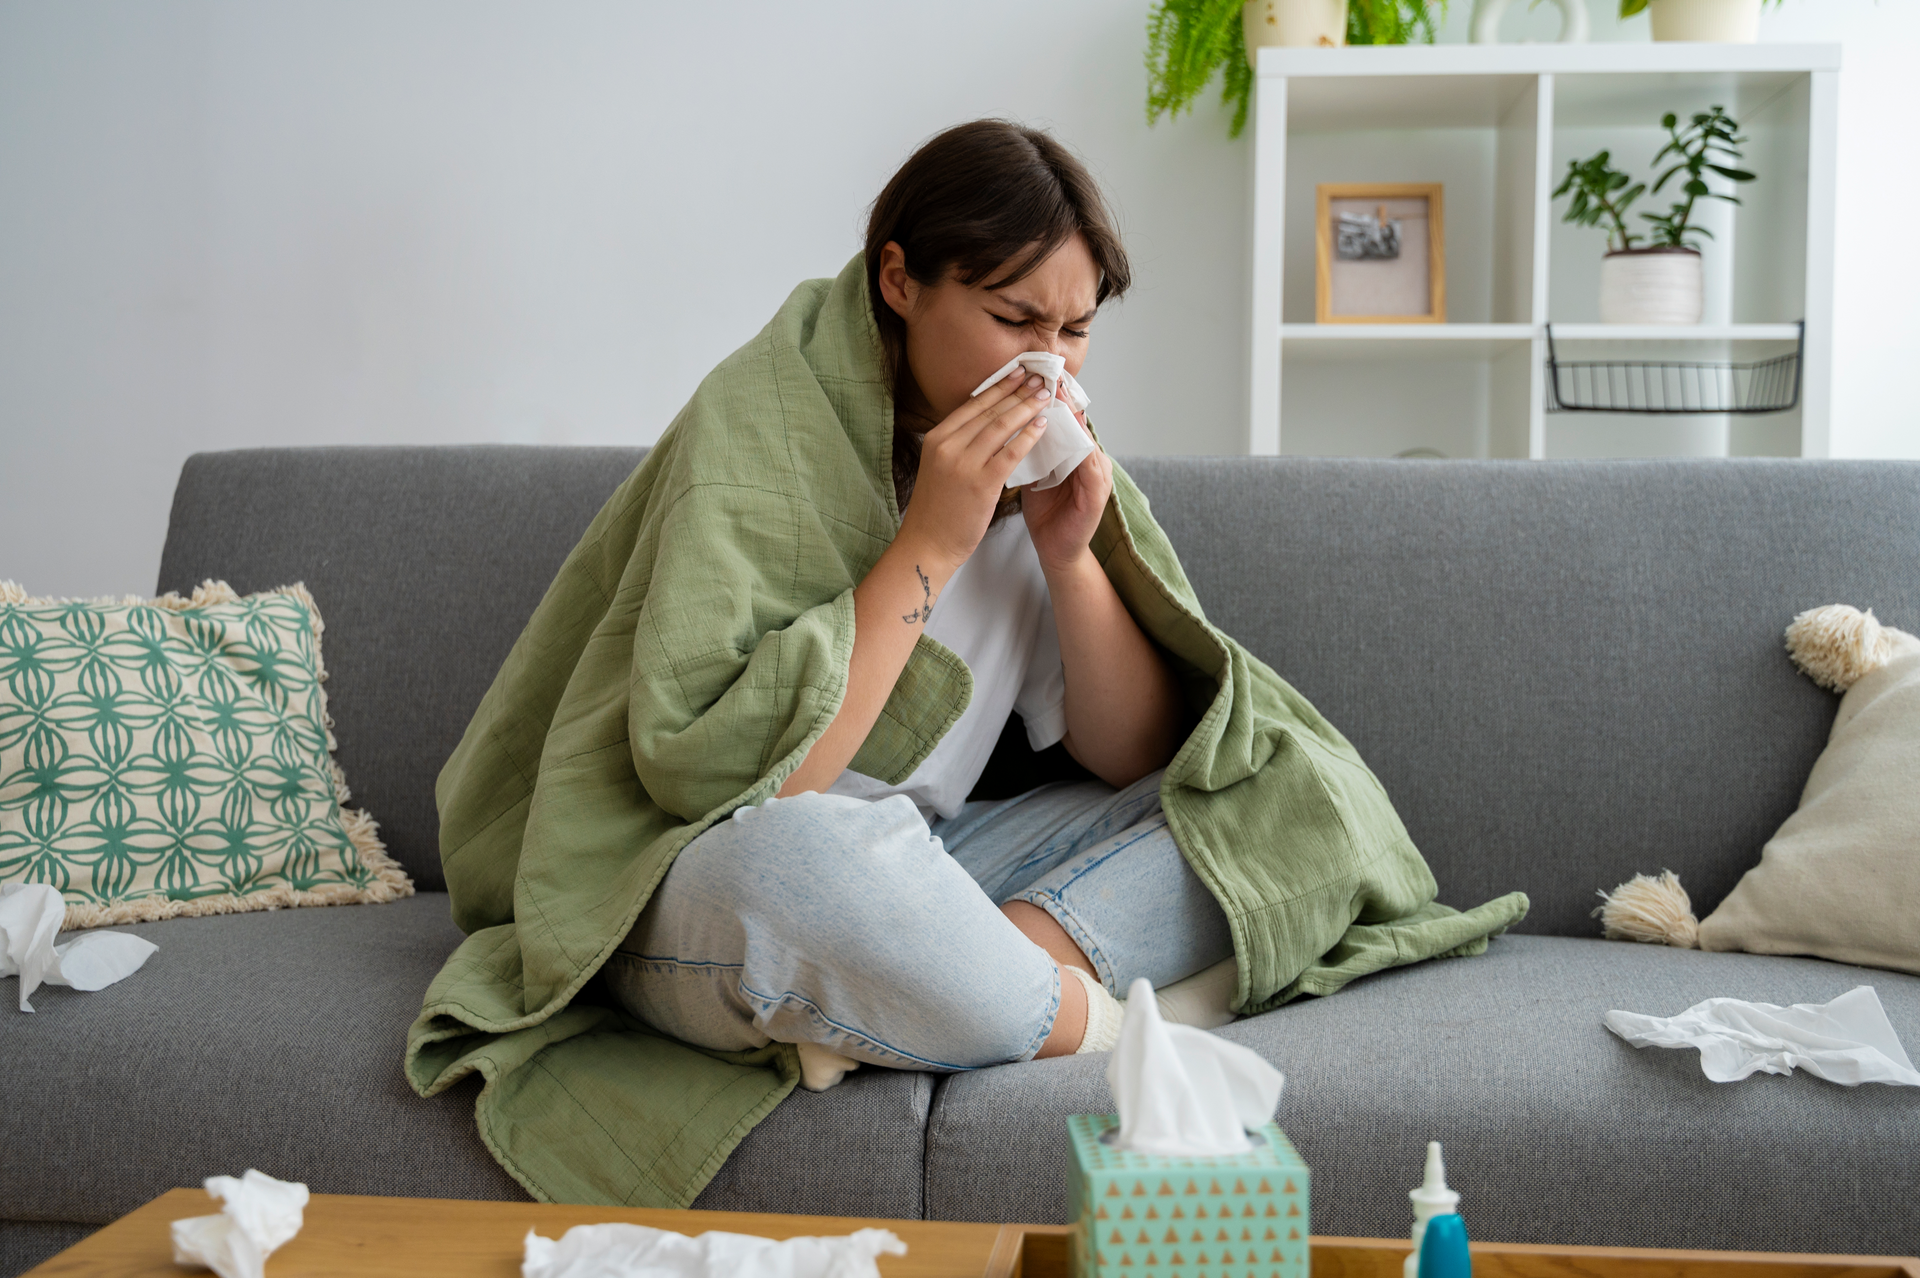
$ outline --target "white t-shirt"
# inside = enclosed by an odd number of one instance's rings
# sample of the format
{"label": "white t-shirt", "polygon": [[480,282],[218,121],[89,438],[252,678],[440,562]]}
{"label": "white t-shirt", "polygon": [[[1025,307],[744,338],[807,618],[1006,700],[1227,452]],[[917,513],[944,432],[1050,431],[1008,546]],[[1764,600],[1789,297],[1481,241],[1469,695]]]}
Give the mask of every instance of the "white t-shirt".
{"label": "white t-shirt", "polygon": [[971,670],[975,687],[966,711],[903,784],[892,786],[848,768],[827,792],[871,801],[905,793],[925,815],[956,816],[984,769],[1011,711],[1021,713],[1031,748],[1037,751],[1052,746],[1065,736],[1065,681],[1050,594],[1023,516],[1016,514],[990,527],[972,556],[957,570],[935,603],[924,633],[954,651]]}

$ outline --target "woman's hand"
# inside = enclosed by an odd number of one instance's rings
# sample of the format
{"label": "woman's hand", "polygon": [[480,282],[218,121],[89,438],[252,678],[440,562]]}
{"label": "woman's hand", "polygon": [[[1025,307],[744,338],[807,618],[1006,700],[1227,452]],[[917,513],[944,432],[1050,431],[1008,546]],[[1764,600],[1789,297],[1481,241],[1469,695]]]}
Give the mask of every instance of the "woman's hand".
{"label": "woman's hand", "polygon": [[971,556],[988,527],[1012,471],[1037,442],[1039,432],[1032,427],[1053,393],[1040,377],[1019,370],[961,406],[923,437],[917,478],[898,538],[954,569]]}
{"label": "woman's hand", "polygon": [[1070,566],[1088,547],[1113,487],[1111,461],[1097,445],[1063,483],[1046,490],[1025,489],[1022,494],[1022,508],[1029,532],[1044,571],[1051,575]]}

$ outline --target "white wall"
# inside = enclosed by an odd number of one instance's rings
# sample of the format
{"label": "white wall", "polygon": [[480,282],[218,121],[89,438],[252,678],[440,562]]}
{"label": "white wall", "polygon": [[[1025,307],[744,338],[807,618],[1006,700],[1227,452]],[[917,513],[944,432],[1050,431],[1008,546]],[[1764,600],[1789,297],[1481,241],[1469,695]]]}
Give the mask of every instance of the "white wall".
{"label": "white wall", "polygon": [[859,246],[866,205],[915,145],[945,126],[985,114],[1050,126],[1084,156],[1117,203],[1137,273],[1134,293],[1101,320],[1086,374],[1104,436],[1117,451],[1231,452],[1242,434],[1245,153],[1211,117],[1149,131],[1142,116],[1144,3],[734,4],[342,2],[4,0],[0,23],[0,573],[42,594],[150,589],[178,465],[192,450],[274,444],[484,441],[635,444],[653,440],[710,367],[758,330],[798,280],[836,273]]}
{"label": "white wall", "polygon": [[[1049,126],[1085,157],[1117,203],[1136,267],[1136,291],[1101,321],[1086,376],[1104,436],[1117,452],[1220,453],[1242,446],[1246,143],[1229,143],[1213,107],[1149,131],[1142,116],[1145,0],[907,4],[864,0],[676,6],[609,1],[317,0],[0,0],[0,572],[43,594],[143,591],[153,584],[172,484],[182,458],[199,449],[288,444],[488,441],[638,443],[652,440],[709,367],[756,331],[797,279],[835,272],[857,248],[865,205],[914,145],[945,125],[989,113]],[[1840,203],[1879,214],[1920,207],[1909,155],[1918,5],[1899,0],[1789,0],[1766,17],[1765,38],[1845,40]],[[1899,362],[1920,347],[1920,261],[1875,233],[1841,245],[1835,452],[1920,457],[1920,438]],[[1592,0],[1600,38],[1644,38],[1644,18],[1617,25]],[[1457,0],[1447,37],[1463,39],[1467,0]],[[1512,21],[1553,27],[1547,9]]]}

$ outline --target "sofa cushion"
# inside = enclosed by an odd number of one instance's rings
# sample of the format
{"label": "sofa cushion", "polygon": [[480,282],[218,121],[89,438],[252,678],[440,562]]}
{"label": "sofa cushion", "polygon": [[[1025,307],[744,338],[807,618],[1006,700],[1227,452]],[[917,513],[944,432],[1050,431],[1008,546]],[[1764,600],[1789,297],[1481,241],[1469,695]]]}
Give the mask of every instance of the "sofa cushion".
{"label": "sofa cushion", "polygon": [[[1407,1191],[1419,1183],[1426,1140],[1440,1139],[1470,1235],[1490,1241],[1900,1254],[1912,1252],[1920,1171],[1920,1089],[1837,1086],[1803,1074],[1718,1085],[1704,1079],[1696,1052],[1633,1049],[1605,1029],[1601,1016],[1614,1007],[1669,1016],[1711,995],[1780,1003],[1823,1002],[1863,982],[1874,985],[1904,1042],[1920,1048],[1920,978],[1806,959],[1686,951],[1605,941],[1510,935],[1493,941],[1485,957],[1431,962],[1371,976],[1324,1000],[1302,1000],[1219,1032],[1256,1049],[1288,1075],[1277,1118],[1312,1170],[1313,1231],[1330,1235],[1403,1236],[1411,1221]],[[1112,1111],[1103,1055],[1032,1062],[952,1076],[937,1087],[927,1137],[927,1216],[943,1220],[1066,1219],[1066,1114]]]}
{"label": "sofa cushion", "polygon": [[395,902],[177,920],[125,928],[160,947],[136,975],[97,993],[42,987],[32,1016],[16,1015],[0,1035],[0,1071],[15,1096],[36,1099],[0,1108],[0,1215],[24,1219],[107,1222],[173,1187],[253,1167],[318,1191],[523,1200],[527,1195],[493,1160],[476,1135],[471,1089],[425,1101],[413,1093],[400,1070],[405,1035],[427,984],[459,938],[441,892]]}
{"label": "sofa cushion", "polygon": [[1213,620],[1291,682],[1349,737],[1380,778],[1452,905],[1470,905],[1518,888],[1533,901],[1521,931],[1593,937],[1595,893],[1646,869],[1671,868],[1685,881],[1704,917],[1727,894],[1791,811],[1833,721],[1834,700],[1797,673],[1779,644],[1785,617],[1842,598],[1910,630],[1920,623],[1920,463],[1753,460],[1448,462],[1219,458],[1130,461]]}
{"label": "sofa cushion", "polygon": [[[400,1070],[404,1038],[427,985],[460,938],[441,892],[391,903],[177,920],[127,928],[161,947],[137,974],[96,994],[43,986],[33,1016],[0,1009],[0,1075],[9,1085],[0,1116],[0,1218],[105,1223],[175,1186],[253,1167],[320,1192],[524,1200],[526,1193],[491,1157],[475,1132],[473,1082],[428,1101],[415,1096]],[[924,1075],[877,1072],[830,1092],[782,1106],[746,1140],[699,1201],[702,1207],[919,1216],[924,1128],[932,1084]]]}
{"label": "sofa cushion", "polygon": [[645,449],[495,447],[353,448],[240,450],[189,457],[176,489],[158,589],[187,591],[206,577],[224,579],[242,594],[302,580],[320,602],[326,622],[329,707],[335,721],[339,763],[351,780],[357,801],[378,818],[387,847],[423,890],[443,890],[433,785],[486,689],[558,568],[605,500],[645,454]]}

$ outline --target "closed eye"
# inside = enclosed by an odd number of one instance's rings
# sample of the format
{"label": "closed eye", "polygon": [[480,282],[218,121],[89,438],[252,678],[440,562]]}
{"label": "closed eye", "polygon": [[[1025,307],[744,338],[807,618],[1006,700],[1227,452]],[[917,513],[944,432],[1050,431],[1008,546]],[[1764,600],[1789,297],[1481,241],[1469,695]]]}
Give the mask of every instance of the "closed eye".
{"label": "closed eye", "polygon": [[[1018,329],[1028,327],[1030,321],[1016,319],[1012,319],[989,312],[999,322],[1005,326]],[[1089,334],[1089,330],[1063,327],[1059,330],[1063,335],[1076,340],[1085,339]]]}

